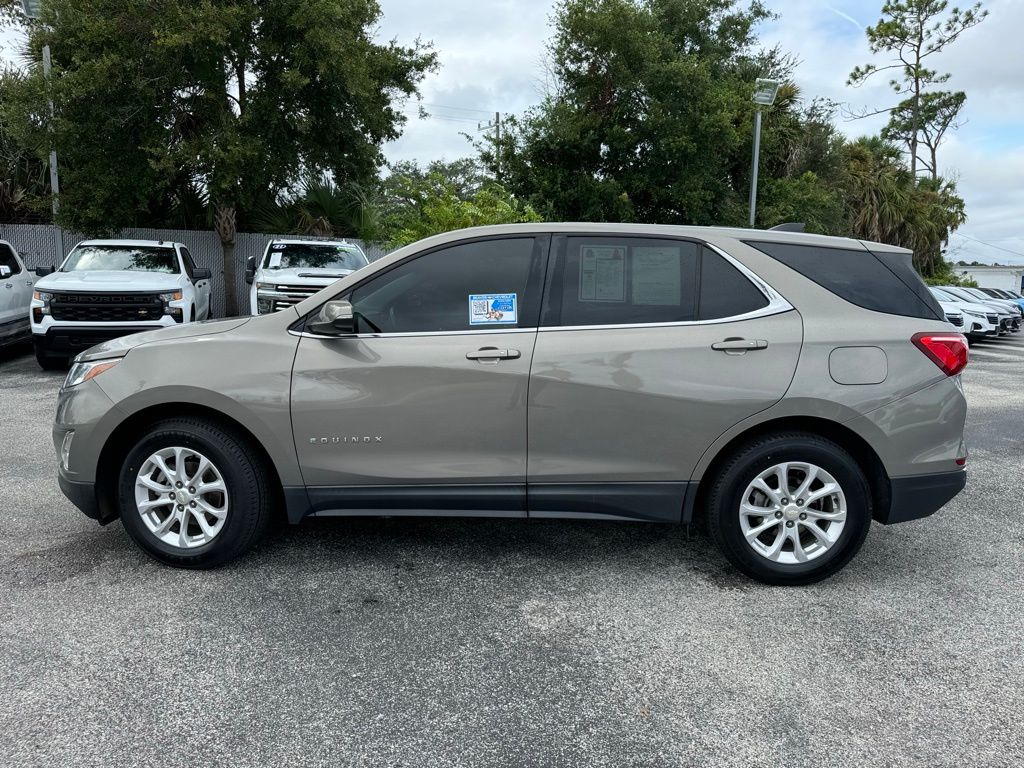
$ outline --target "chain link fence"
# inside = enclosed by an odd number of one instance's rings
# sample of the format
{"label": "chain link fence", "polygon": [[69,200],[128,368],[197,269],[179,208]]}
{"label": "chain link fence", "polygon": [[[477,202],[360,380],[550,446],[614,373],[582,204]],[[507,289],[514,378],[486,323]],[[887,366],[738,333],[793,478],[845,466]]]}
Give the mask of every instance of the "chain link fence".
{"label": "chain link fence", "polygon": [[[213,231],[154,229],[126,229],[118,234],[117,238],[178,242],[183,243],[189,250],[198,266],[212,270],[212,313],[214,317],[224,316],[225,309],[224,258],[219,236]],[[87,237],[62,230],[52,225],[22,225],[0,224],[0,239],[7,241],[21,254],[28,267],[59,265],[74,246]],[[246,312],[248,305],[249,286],[244,282],[244,265],[249,257],[260,257],[270,240],[277,238],[295,238],[295,235],[273,235],[253,233],[237,233],[235,241],[236,283],[233,288],[240,311]],[[348,241],[361,246],[371,262],[380,258],[388,252],[379,246],[352,239]]]}

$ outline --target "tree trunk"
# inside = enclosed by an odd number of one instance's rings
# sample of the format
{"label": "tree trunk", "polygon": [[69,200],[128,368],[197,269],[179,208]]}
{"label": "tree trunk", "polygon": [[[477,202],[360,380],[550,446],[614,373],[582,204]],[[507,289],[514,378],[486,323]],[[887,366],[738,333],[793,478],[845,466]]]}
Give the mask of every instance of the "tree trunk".
{"label": "tree trunk", "polygon": [[232,317],[239,315],[238,308],[236,278],[237,273],[234,253],[236,229],[236,212],[234,206],[222,204],[216,204],[214,214],[214,225],[221,242],[223,254],[223,271],[225,294],[225,316]]}

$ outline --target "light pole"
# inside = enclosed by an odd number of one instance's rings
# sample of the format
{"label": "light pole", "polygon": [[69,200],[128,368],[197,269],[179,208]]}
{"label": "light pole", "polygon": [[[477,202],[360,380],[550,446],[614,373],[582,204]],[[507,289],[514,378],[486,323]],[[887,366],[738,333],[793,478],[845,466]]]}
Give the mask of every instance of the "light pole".
{"label": "light pole", "polygon": [[755,116],[751,185],[749,205],[749,225],[752,229],[755,224],[755,216],[757,192],[759,163],[762,111],[762,106],[771,106],[774,102],[782,81],[767,79],[757,79],[755,83],[755,90],[752,101],[758,105]]}
{"label": "light pole", "polygon": [[[56,223],[56,219],[59,209],[59,196],[60,192],[57,154],[55,145],[51,142],[51,146],[49,154],[49,169],[51,188],[52,209],[57,238],[58,263],[63,260],[63,233],[61,229]],[[41,12],[42,0],[22,0],[22,5],[25,16],[32,21],[39,19]],[[42,50],[43,73],[49,90],[52,63],[50,47],[47,43]],[[51,123],[54,118],[55,112],[54,102],[51,95],[48,101]]]}

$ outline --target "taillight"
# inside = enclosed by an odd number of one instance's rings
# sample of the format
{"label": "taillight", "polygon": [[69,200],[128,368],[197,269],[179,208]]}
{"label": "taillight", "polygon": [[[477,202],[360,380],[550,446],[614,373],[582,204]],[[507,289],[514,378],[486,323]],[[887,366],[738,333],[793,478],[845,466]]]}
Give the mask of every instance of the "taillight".
{"label": "taillight", "polygon": [[968,345],[965,337],[961,334],[921,332],[914,335],[910,340],[948,376],[952,376],[962,371],[968,363]]}

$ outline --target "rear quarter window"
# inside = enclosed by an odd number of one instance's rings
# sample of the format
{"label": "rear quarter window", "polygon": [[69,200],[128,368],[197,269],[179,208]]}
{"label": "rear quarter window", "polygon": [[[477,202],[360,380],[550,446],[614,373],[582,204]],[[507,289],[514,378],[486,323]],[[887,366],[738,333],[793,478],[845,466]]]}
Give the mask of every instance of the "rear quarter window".
{"label": "rear quarter window", "polygon": [[862,308],[889,314],[941,321],[945,317],[940,307],[912,266],[909,255],[832,247],[775,242],[744,241],[750,246],[772,257],[843,299]]}

